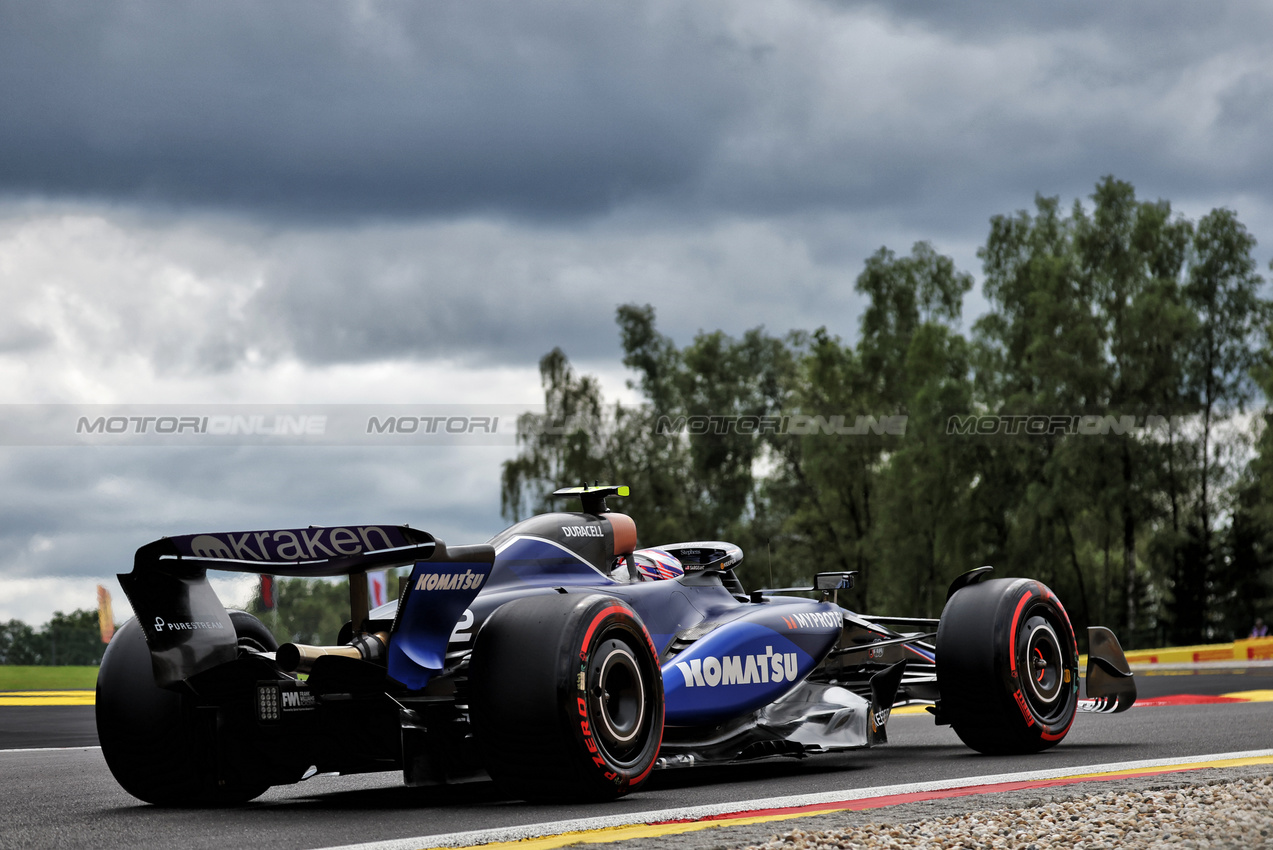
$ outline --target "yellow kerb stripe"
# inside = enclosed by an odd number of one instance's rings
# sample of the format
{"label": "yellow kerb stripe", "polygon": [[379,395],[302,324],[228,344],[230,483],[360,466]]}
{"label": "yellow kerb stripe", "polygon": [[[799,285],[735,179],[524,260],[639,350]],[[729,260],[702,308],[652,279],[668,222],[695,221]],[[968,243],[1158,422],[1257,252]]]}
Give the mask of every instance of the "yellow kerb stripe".
{"label": "yellow kerb stripe", "polygon": [[70,705],[95,705],[95,691],[89,690],[52,690],[49,691],[0,692],[0,706],[47,706]]}
{"label": "yellow kerb stripe", "polygon": [[828,808],[789,814],[731,818],[726,820],[698,821],[652,825],[644,824],[565,833],[545,837],[507,842],[496,842],[451,850],[538,850],[550,850],[572,844],[605,843],[642,838],[655,838],[726,826],[739,826],[775,822],[842,811],[840,806],[829,806]]}

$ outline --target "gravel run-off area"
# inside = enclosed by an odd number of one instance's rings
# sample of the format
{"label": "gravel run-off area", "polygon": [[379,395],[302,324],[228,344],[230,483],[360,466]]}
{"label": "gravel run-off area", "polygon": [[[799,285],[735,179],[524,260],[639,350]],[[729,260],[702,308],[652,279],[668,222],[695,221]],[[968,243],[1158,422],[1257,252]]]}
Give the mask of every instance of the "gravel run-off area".
{"label": "gravel run-off area", "polygon": [[1134,848],[1273,848],[1273,775],[1252,778],[1130,792],[1090,794],[1072,799],[1043,802],[1012,810],[980,811],[955,816],[904,823],[870,824],[823,831],[795,830],[753,847],[757,850],[827,850],[842,848],[1015,848],[1034,850],[1053,847],[1129,849]]}
{"label": "gravel run-off area", "polygon": [[622,850],[838,850],[842,848],[938,848],[954,850],[1070,848],[1124,850],[1151,848],[1273,848],[1273,770],[1265,764],[1228,768],[1209,768],[933,800],[804,816],[792,820],[710,828],[669,835],[612,842],[606,846]]}

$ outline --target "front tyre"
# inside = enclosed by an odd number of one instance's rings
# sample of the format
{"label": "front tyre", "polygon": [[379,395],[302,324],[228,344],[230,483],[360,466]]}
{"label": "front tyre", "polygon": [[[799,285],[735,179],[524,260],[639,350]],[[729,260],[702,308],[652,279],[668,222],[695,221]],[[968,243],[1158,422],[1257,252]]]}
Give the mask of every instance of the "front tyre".
{"label": "front tyre", "polygon": [[492,777],[517,796],[528,799],[613,799],[637,789],[649,776],[661,745],[664,711],[661,673],[651,641],[635,612],[623,601],[599,595],[552,594],[515,600],[497,609],[481,628],[474,645],[469,673],[472,723],[485,764]]}
{"label": "front tyre", "polygon": [[941,713],[966,745],[985,754],[1022,754],[1042,751],[1059,743],[1068,732],[1076,713],[1079,685],[1077,644],[1072,626],[1062,604],[1046,586],[1030,579],[995,579],[963,587],[949,599],[940,619],[937,637],[937,671]]}
{"label": "front tyre", "polygon": [[[102,753],[114,777],[128,793],[148,803],[167,806],[202,806],[231,805],[251,800],[267,790],[269,784],[249,781],[238,784],[216,783],[199,727],[200,720],[182,692],[158,687],[154,679],[149,648],[140,625],[132,618],[116,632],[102,659],[97,682],[95,714]],[[269,651],[278,648],[272,636],[258,620],[245,612],[230,611],[239,645]]]}

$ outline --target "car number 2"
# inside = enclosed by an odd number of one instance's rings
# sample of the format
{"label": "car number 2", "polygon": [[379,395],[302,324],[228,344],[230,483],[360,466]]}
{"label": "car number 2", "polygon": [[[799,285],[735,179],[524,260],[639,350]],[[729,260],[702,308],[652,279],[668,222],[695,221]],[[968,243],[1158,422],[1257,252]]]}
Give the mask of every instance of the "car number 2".
{"label": "car number 2", "polygon": [[472,632],[467,630],[471,628],[474,622],[474,615],[470,609],[466,609],[457,622],[449,638],[449,643],[468,643],[472,638]]}

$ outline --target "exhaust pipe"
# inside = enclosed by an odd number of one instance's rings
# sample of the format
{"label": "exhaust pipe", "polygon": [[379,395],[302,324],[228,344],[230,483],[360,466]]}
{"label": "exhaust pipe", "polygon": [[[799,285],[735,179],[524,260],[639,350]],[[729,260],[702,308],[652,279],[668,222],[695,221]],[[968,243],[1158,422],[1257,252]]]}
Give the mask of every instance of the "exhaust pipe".
{"label": "exhaust pipe", "polygon": [[317,659],[329,655],[341,656],[381,664],[385,663],[389,636],[387,632],[358,634],[347,646],[314,646],[290,643],[284,644],[278,648],[275,658],[280,669],[285,672],[309,673]]}

